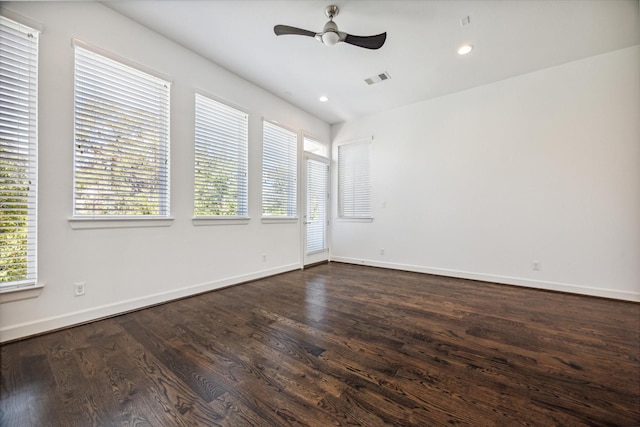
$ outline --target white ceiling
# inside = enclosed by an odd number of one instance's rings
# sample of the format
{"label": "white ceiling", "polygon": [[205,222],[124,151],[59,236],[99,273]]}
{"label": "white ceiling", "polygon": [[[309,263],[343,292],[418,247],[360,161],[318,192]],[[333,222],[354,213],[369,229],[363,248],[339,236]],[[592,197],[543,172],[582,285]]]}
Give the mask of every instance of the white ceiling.
{"label": "white ceiling", "polygon": [[[106,2],[108,6],[221,66],[331,124],[481,85],[639,43],[639,0],[475,0],[471,1],[371,0],[258,0],[169,1],[129,0]],[[283,24],[319,32],[327,20],[323,10],[330,4],[338,4],[341,13],[334,19],[341,31],[356,35],[372,35],[387,31],[387,42],[380,50],[369,50],[342,43],[332,47],[323,45],[312,38],[292,35],[276,37],[273,32],[274,25]],[[363,79],[387,71],[392,79],[369,87]],[[459,56],[455,50],[464,43],[472,43],[476,48],[467,56]],[[461,26],[460,19],[470,16],[470,25]],[[321,103],[317,100],[322,94],[329,97],[329,102]]]}

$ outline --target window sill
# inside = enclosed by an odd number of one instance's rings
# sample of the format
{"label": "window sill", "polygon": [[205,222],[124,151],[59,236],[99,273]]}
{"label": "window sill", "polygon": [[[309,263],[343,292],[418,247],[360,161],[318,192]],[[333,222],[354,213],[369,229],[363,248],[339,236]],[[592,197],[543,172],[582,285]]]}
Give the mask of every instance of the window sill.
{"label": "window sill", "polygon": [[297,223],[298,221],[298,217],[262,217],[262,219],[261,220],[263,224],[274,224],[293,223]]}
{"label": "window sill", "polygon": [[199,217],[192,217],[192,224],[195,226],[209,226],[232,225],[247,225],[250,221],[250,217],[228,217],[204,216]]}
{"label": "window sill", "polygon": [[344,222],[359,222],[368,223],[373,222],[374,218],[372,217],[339,217],[338,216],[337,221]]}
{"label": "window sill", "polygon": [[72,229],[103,229],[126,228],[160,227],[167,227],[172,225],[174,218],[166,217],[127,217],[119,218],[111,217],[107,218],[99,217],[80,217],[76,218],[70,218],[68,221]]}
{"label": "window sill", "polygon": [[44,285],[42,284],[33,284],[26,286],[16,286],[14,287],[8,286],[5,288],[0,288],[0,304],[10,302],[27,299],[38,297],[42,292]]}

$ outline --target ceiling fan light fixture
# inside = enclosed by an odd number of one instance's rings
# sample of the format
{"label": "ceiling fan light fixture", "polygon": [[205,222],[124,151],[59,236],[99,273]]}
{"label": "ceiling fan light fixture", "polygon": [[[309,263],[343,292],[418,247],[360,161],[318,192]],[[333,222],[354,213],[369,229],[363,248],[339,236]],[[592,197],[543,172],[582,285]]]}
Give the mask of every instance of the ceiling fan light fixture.
{"label": "ceiling fan light fixture", "polygon": [[470,44],[468,44],[461,46],[457,51],[457,53],[460,55],[465,55],[469,53],[473,50],[474,46]]}
{"label": "ceiling fan light fixture", "polygon": [[326,45],[332,46],[337,44],[340,40],[340,35],[335,32],[331,31],[327,31],[322,34],[321,38],[323,43]]}

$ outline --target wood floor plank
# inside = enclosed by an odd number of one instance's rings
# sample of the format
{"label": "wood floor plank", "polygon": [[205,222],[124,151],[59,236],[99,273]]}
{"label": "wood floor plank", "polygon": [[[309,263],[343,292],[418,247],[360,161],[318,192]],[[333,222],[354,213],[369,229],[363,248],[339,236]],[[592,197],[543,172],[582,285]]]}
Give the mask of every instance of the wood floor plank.
{"label": "wood floor plank", "polygon": [[[284,354],[300,354],[305,352],[298,343],[294,346],[285,344],[280,340],[271,338],[271,342],[276,342],[275,347],[279,350],[273,356],[279,363],[271,365],[270,360],[262,356],[258,358],[247,357],[247,354],[264,354],[266,349],[264,345],[250,352],[251,341],[257,345],[256,336],[261,335],[254,329],[246,329],[253,332],[251,336],[243,336],[230,332],[225,335],[229,338],[233,336],[233,342],[243,344],[235,349],[239,356],[233,356],[233,349],[227,351],[224,359],[236,361],[224,367],[229,371],[225,373],[219,371],[211,362],[203,357],[203,348],[197,349],[199,345],[186,335],[194,336],[182,325],[182,333],[179,339],[175,333],[173,339],[184,351],[183,355],[198,361],[203,367],[207,367],[212,373],[217,371],[219,379],[223,381],[229,390],[229,396],[237,401],[244,402],[247,409],[254,413],[258,410],[262,417],[275,417],[272,421],[282,425],[288,424],[295,425],[301,424],[312,425],[304,416],[310,412],[307,405],[316,403],[301,401],[302,407],[293,400],[286,401],[291,383],[291,375],[295,378],[295,370],[291,369],[291,365],[286,359],[278,358]],[[266,387],[270,388],[263,394],[270,396],[271,404],[262,400],[249,399],[241,394],[237,394],[235,390],[250,389],[256,391]],[[224,318],[229,319],[234,317],[233,312],[227,312]],[[322,414],[315,413],[313,420],[323,419]],[[236,378],[242,378],[243,385],[237,383]],[[215,314],[219,315],[223,312],[218,309]],[[286,373],[285,377],[279,374],[281,372]],[[289,370],[282,369],[285,365]],[[282,354],[282,349],[288,349]],[[278,399],[273,397],[284,396]]]}
{"label": "wood floor plank", "polygon": [[56,382],[47,359],[45,355],[29,356],[23,358],[22,364],[25,368],[22,378],[23,383],[20,386],[22,396],[28,407],[28,420],[23,420],[28,422],[32,425],[55,426],[64,424],[65,415],[63,408],[63,403],[57,391]]}
{"label": "wood floor plank", "polygon": [[23,379],[23,373],[22,360],[19,349],[23,343],[17,342],[10,347],[4,346],[0,347],[0,426],[21,426],[21,420],[29,419],[29,411],[27,391],[30,387],[26,380]]}
{"label": "wood floor plank", "polygon": [[[228,427],[253,427],[265,425],[268,425],[266,420],[257,413],[250,409],[249,406],[237,399],[233,395],[226,393],[217,398],[209,404],[212,408],[223,415],[223,418],[220,425]],[[201,425],[207,425],[205,422]]]}
{"label": "wood floor plank", "polygon": [[170,371],[170,368],[164,366],[150,354],[140,347],[136,348],[133,342],[129,356],[137,369],[144,373],[150,383],[145,394],[143,393],[141,399],[144,405],[144,409],[140,417],[149,421],[150,425],[206,425],[217,426],[224,419],[224,415],[212,408]]}
{"label": "wood floor plank", "polygon": [[477,426],[640,426],[640,304],[347,264],[330,263],[263,279],[73,328],[0,346],[0,425],[22,427],[48,425],[80,426],[103,425],[142,426],[436,426],[464,425]]}
{"label": "wood floor plank", "polygon": [[121,323],[128,333],[144,346],[154,357],[162,362],[169,370],[186,384],[205,402],[209,402],[227,391],[212,375],[202,369],[188,357],[184,353],[181,349],[171,346],[165,337],[159,336],[152,324],[148,323],[144,324],[134,319],[130,319]]}
{"label": "wood floor plank", "polygon": [[[61,400],[61,404],[58,410],[64,414],[64,418],[89,425],[100,425],[110,420],[110,412],[103,409],[105,405],[96,406],[90,403],[90,396],[102,396],[111,390],[104,389],[98,390],[94,389],[102,382],[91,383],[87,382],[77,357],[78,350],[67,346],[65,340],[66,334],[58,332],[59,340],[57,345],[50,348],[48,359],[56,384],[56,394]],[[83,389],[77,389],[77,384],[87,384]],[[102,349],[95,351],[102,357]]]}

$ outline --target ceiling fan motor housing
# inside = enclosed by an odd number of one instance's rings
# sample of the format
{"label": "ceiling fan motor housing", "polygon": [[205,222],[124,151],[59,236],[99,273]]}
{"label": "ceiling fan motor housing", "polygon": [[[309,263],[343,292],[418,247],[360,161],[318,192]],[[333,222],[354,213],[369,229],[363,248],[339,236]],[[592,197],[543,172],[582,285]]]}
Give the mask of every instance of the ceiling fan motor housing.
{"label": "ceiling fan motor housing", "polygon": [[340,33],[339,35],[337,24],[330,20],[325,25],[321,37],[321,41],[325,44],[331,46],[337,44],[340,40]]}
{"label": "ceiling fan motor housing", "polygon": [[336,23],[334,21],[330,20],[324,25],[323,32],[329,32],[329,31],[337,33],[338,32],[338,28]]}

